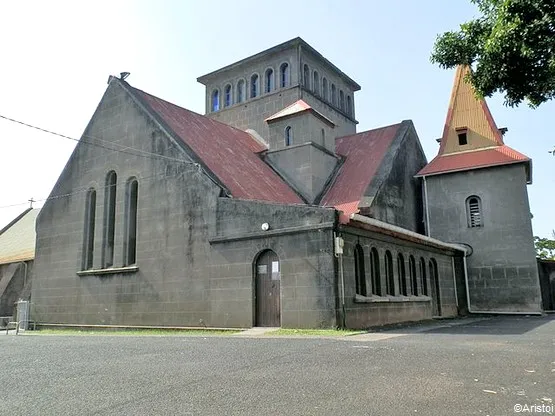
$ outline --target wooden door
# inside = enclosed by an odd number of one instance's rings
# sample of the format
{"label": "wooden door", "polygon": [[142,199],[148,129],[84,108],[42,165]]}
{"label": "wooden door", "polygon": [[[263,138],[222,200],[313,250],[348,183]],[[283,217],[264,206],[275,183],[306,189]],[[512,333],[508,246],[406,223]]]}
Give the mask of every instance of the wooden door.
{"label": "wooden door", "polygon": [[273,251],[269,250],[264,252],[258,257],[255,268],[255,287],[256,298],[255,325],[263,327],[280,327],[280,284],[281,276],[280,265],[278,257]]}

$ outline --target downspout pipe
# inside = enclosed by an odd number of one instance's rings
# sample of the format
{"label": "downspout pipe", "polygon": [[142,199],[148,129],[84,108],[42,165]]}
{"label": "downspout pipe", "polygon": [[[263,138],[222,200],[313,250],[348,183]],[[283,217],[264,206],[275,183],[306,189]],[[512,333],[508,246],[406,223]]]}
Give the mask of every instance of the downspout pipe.
{"label": "downspout pipe", "polygon": [[424,198],[425,221],[425,232],[427,236],[431,235],[429,228],[430,221],[429,220],[428,196],[427,189],[427,185],[426,178],[427,177],[423,176],[423,180]]}
{"label": "downspout pipe", "polygon": [[344,328],[346,327],[345,300],[345,285],[344,281],[343,258],[343,254],[337,252],[336,248],[336,244],[337,238],[342,238],[335,233],[334,231],[333,236],[333,248],[335,257],[338,259],[338,268],[339,280],[338,284],[340,305],[341,309],[341,327]]}

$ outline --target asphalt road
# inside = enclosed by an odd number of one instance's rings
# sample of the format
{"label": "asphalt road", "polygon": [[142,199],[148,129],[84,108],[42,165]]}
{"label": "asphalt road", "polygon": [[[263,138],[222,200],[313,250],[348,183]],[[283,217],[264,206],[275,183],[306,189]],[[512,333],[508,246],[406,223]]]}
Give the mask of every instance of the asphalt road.
{"label": "asphalt road", "polygon": [[544,413],[520,412],[524,414],[555,414],[555,322],[555,315],[543,317],[502,317],[485,320],[435,324],[387,331],[343,339],[304,339],[168,336],[52,336],[44,335],[0,336],[0,415],[362,415],[515,415],[514,406],[543,406]]}

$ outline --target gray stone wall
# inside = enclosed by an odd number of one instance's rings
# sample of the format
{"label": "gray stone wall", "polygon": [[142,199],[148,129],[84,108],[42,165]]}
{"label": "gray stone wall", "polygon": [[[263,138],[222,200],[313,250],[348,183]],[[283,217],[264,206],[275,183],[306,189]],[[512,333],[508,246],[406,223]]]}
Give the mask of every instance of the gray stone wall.
{"label": "gray stone wall", "polygon": [[[298,115],[272,121],[269,125],[269,140],[270,150],[273,150],[285,148],[285,129],[290,125],[292,133],[292,144],[297,145],[309,142],[311,141],[322,146],[335,153],[335,136],[334,127],[312,114],[313,113],[305,112]],[[324,134],[322,136],[322,129]]]}
{"label": "gray stone wall", "polygon": [[[452,317],[457,316],[459,307],[455,280],[461,280],[462,276],[453,276],[452,254],[421,245],[400,240],[376,233],[346,227],[341,234],[345,241],[344,246],[343,265],[345,288],[345,319],[347,328],[367,328],[373,326],[391,324],[400,322],[430,319],[435,315],[432,306],[432,283],[429,265],[430,260],[434,259],[438,266],[439,300],[442,317]],[[417,286],[418,296],[402,296],[399,284],[399,273],[397,262],[399,252],[403,257],[406,280],[410,278],[409,269],[409,262],[410,256],[414,257],[416,266]],[[367,297],[356,295],[356,286],[354,253],[356,244],[360,244],[364,250],[365,279],[367,291]],[[375,290],[372,285],[370,253],[372,248],[376,249],[379,255],[380,279],[382,291],[382,296],[374,295]],[[392,255],[395,287],[395,296],[385,295],[386,281],[385,254],[388,249]],[[419,263],[422,257],[426,265],[426,279],[427,295],[424,295]]]}
{"label": "gray stone wall", "polygon": [[[335,219],[335,210],[313,207],[287,206],[221,198],[218,202],[217,240],[212,242],[213,259],[209,274],[213,297],[213,312],[216,320],[230,326],[251,326],[255,323],[254,292],[254,264],[258,255],[265,250],[271,249],[278,255],[281,267],[281,326],[295,328],[328,328],[336,326],[336,284],[334,270],[333,241],[333,230],[331,226]],[[269,222],[270,230],[262,233],[260,226],[264,222]],[[312,229],[302,230],[298,227],[308,227]]]}
{"label": "gray stone wall", "polygon": [[[84,134],[110,142],[114,146],[129,147],[178,159],[184,162],[152,157],[142,157],[79,143],[50,196],[66,195],[46,202],[37,220],[36,272],[32,292],[34,319],[41,322],[77,324],[164,325],[218,325],[222,322],[212,322],[210,286],[205,274],[210,258],[209,234],[214,234],[216,204],[220,189],[190,163],[177,143],[168,138],[117,83],[112,82]],[[106,174],[113,169],[117,175],[114,268],[123,266],[123,234],[125,182],[132,176],[138,179],[137,272],[78,275],[82,267],[82,259],[86,190],[93,186],[97,193],[95,239],[93,269],[101,269],[101,260]]]}
{"label": "gray stone wall", "polygon": [[390,153],[385,156],[381,166],[370,187],[366,190],[364,199],[361,205],[369,205],[369,212],[370,216],[385,222],[396,225],[415,232],[424,233],[423,210],[421,187],[421,180],[413,176],[426,165],[427,161],[419,141],[417,134],[411,121],[404,121],[395,140],[390,149]]}
{"label": "gray stone wall", "polygon": [[265,159],[295,190],[303,196],[308,203],[313,204],[321,193],[335,171],[340,160],[336,157],[309,142],[309,143],[289,147],[267,153]]}
{"label": "gray stone wall", "polygon": [[[474,252],[467,260],[471,311],[539,312],[541,301],[526,182],[525,167],[519,164],[427,177],[426,182],[430,227],[430,235],[443,241],[465,243],[473,246]],[[483,227],[469,228],[467,219],[466,200],[473,195],[478,196],[481,200]]]}

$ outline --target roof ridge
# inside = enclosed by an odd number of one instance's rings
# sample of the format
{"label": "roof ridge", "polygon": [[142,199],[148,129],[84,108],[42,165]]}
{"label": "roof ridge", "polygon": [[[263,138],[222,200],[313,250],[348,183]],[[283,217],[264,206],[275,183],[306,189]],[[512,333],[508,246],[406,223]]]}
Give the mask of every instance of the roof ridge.
{"label": "roof ridge", "polygon": [[355,137],[366,133],[375,132],[389,128],[397,126],[400,126],[403,122],[402,120],[401,122],[388,125],[376,128],[370,129],[360,132],[353,134],[338,137],[337,136],[335,140],[348,138],[352,137]]}

